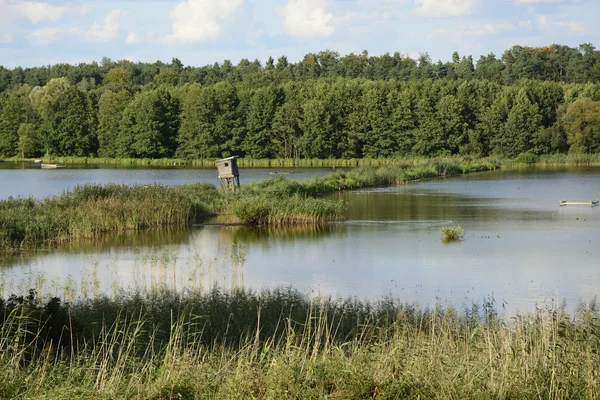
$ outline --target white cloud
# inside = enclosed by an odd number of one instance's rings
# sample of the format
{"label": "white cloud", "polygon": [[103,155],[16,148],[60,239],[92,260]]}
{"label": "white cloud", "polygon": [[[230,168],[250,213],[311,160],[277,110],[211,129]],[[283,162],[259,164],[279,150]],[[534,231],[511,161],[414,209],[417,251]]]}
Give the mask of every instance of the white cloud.
{"label": "white cloud", "polygon": [[327,37],[331,35],[335,32],[335,27],[332,26],[333,14],[326,11],[327,0],[290,0],[283,9],[279,11],[283,18],[284,29],[288,35],[299,38],[312,38]]}
{"label": "white cloud", "polygon": [[448,29],[444,28],[442,28],[429,33],[427,36],[427,40],[432,41],[436,40],[438,37],[443,36],[449,33],[450,32]]}
{"label": "white cloud", "polygon": [[107,14],[104,18],[101,25],[96,21],[89,29],[84,32],[83,40],[92,41],[104,42],[113,40],[117,38],[121,19],[125,13],[120,9],[115,9]]}
{"label": "white cloud", "polygon": [[415,13],[419,15],[431,17],[452,17],[470,15],[476,11],[478,4],[478,0],[415,0]]}
{"label": "white cloud", "polygon": [[163,42],[170,44],[177,43],[192,43],[210,40],[214,40],[221,36],[222,32],[222,23],[233,16],[238,9],[243,5],[244,0],[187,0],[180,3],[171,11],[170,15],[172,22],[173,33],[163,38]]}
{"label": "white cloud", "polygon": [[523,30],[528,31],[532,31],[532,21],[530,20],[520,20],[518,23],[518,27]]}
{"label": "white cloud", "polygon": [[129,45],[135,45],[140,43],[143,42],[143,38],[135,33],[133,32],[129,32],[125,43]]}
{"label": "white cloud", "polygon": [[14,38],[12,33],[9,32],[7,33],[0,34],[0,43],[8,43],[12,42]]}
{"label": "white cloud", "polygon": [[493,35],[502,32],[510,32],[514,30],[514,26],[509,23],[487,23],[482,25],[462,25],[456,35],[456,39],[461,39],[467,36],[484,36]]}
{"label": "white cloud", "polygon": [[22,2],[10,1],[6,3],[13,11],[13,13],[22,15],[29,19],[34,25],[43,21],[48,21],[55,22],[66,12],[67,8],[66,6],[57,6],[41,2],[30,1]]}
{"label": "white cloud", "polygon": [[28,37],[30,42],[35,45],[41,46],[49,44],[54,42],[58,40],[60,36],[63,32],[60,28],[46,28],[42,29],[35,30],[30,33]]}
{"label": "white cloud", "polygon": [[553,18],[549,18],[543,15],[538,17],[537,24],[538,28],[543,31],[554,34],[559,34],[573,36],[582,36],[588,34],[590,31],[588,27],[584,24],[579,22],[573,21],[563,17]]}

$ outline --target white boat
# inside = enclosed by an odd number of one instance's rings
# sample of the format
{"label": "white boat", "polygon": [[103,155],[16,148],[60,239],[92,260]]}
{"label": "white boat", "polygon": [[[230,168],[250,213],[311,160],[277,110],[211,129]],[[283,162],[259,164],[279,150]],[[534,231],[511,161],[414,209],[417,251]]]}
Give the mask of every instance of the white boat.
{"label": "white boat", "polygon": [[52,169],[65,168],[65,165],[59,164],[48,164],[42,163],[41,166],[42,169]]}

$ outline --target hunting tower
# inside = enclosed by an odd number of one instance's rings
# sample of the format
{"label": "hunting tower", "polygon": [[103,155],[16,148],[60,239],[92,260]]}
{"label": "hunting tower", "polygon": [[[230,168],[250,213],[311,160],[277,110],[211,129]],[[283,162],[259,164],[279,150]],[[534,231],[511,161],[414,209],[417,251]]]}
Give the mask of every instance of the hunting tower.
{"label": "hunting tower", "polygon": [[228,158],[222,159],[217,161],[218,172],[218,176],[220,181],[221,187],[227,190],[229,189],[233,191],[240,187],[239,172],[237,164],[237,160],[240,156],[233,156]]}

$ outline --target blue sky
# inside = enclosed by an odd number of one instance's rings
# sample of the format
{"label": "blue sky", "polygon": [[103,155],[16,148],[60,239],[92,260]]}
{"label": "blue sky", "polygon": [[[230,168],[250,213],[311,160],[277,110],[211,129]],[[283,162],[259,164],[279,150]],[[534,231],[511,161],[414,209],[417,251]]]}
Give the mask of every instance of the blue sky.
{"label": "blue sky", "polygon": [[264,60],[285,55],[292,61],[297,61],[306,53],[329,49],[344,54],[366,50],[374,55],[397,51],[415,58],[419,52],[428,52],[433,59],[449,60],[453,51],[478,57],[493,51],[497,55],[515,44],[539,46],[555,43],[573,46],[588,42],[600,48],[600,0],[289,0],[95,0],[91,1],[59,0],[34,1],[0,0],[0,65],[11,67],[99,61],[105,56],[114,60],[127,59],[138,61],[169,61],[175,56],[187,65],[204,65],[228,59],[236,63],[243,58]]}

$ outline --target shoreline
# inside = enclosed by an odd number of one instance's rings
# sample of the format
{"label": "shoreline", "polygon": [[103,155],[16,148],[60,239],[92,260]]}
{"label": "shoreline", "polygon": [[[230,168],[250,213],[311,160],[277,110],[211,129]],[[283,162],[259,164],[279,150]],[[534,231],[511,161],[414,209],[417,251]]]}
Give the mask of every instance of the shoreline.
{"label": "shoreline", "polygon": [[[490,156],[481,158],[473,158],[456,155],[445,157],[420,157],[380,158],[376,159],[364,158],[342,159],[255,159],[242,157],[238,159],[238,166],[242,168],[345,168],[394,166],[405,167],[442,158],[451,159],[459,161],[474,161],[488,159],[493,160],[504,168],[516,166],[600,166],[600,154],[572,154],[532,155],[526,153],[514,159]],[[12,158],[0,160],[5,163],[32,162],[37,159],[43,162],[50,162],[69,165],[105,165],[146,167],[159,166],[163,167],[216,168],[215,159],[197,159],[191,160],[172,158],[153,159],[78,157],[44,157],[40,158]]]}

